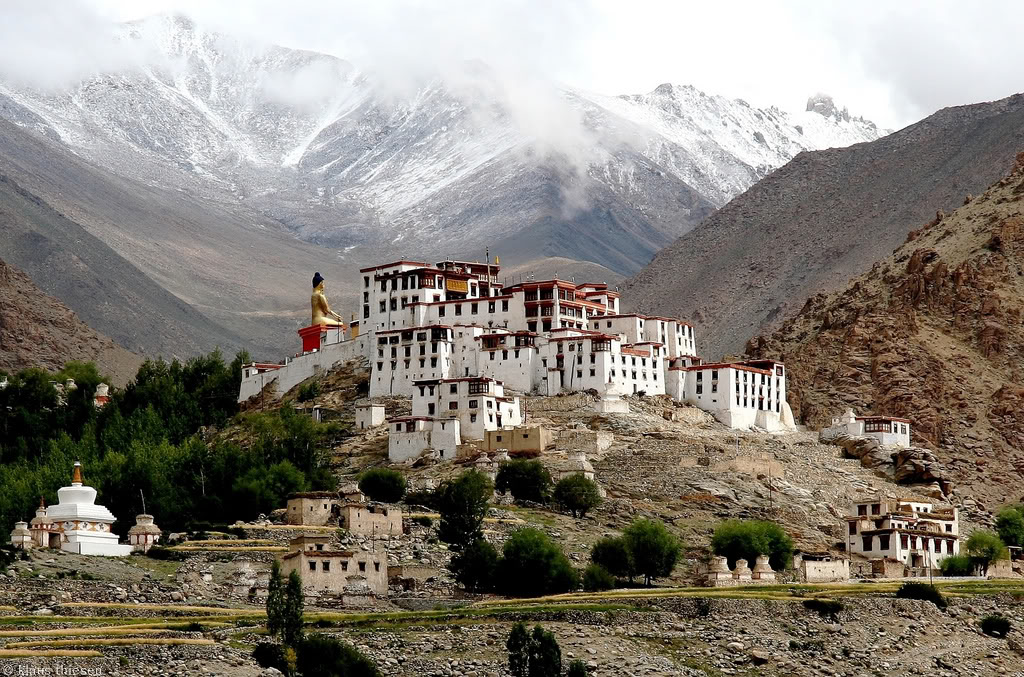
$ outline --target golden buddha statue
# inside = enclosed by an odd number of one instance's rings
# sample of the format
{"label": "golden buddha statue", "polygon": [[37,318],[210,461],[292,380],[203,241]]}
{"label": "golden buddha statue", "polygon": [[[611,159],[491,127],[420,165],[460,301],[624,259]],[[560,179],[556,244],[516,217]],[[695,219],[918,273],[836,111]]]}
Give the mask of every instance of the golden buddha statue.
{"label": "golden buddha statue", "polygon": [[345,324],[342,317],[330,309],[324,290],[325,281],[319,272],[316,272],[312,280],[313,290],[311,298],[312,320],[312,325],[345,326]]}

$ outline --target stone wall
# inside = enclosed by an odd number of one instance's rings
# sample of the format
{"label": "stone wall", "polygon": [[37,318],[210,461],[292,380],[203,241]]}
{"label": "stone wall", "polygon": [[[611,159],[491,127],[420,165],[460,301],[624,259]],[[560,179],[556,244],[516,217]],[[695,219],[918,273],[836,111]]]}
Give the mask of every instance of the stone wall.
{"label": "stone wall", "polygon": [[847,582],[850,578],[850,571],[849,560],[842,559],[825,561],[813,560],[802,560],[798,569],[800,582],[807,583]]}

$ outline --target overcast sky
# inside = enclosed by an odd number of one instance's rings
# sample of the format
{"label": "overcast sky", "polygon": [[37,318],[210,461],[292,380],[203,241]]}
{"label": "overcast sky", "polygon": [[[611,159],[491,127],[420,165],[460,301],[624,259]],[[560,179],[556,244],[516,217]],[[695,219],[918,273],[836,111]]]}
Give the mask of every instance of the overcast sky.
{"label": "overcast sky", "polygon": [[[129,20],[160,12],[181,12],[210,27],[292,47],[328,52],[350,61],[360,69],[399,74],[477,58],[495,67],[608,94],[647,92],[662,82],[691,84],[707,92],[743,98],[758,106],[776,105],[787,110],[801,110],[808,96],[818,91],[831,94],[839,104],[886,127],[899,128],[944,107],[1000,98],[1024,90],[1024,42],[1018,33],[1024,24],[1024,2],[1009,0],[964,3],[951,0],[830,2],[633,0],[355,0],[65,0],[62,9],[75,4],[98,20]],[[4,0],[7,30],[25,32],[7,3],[31,7],[22,0]],[[91,24],[77,17],[66,21],[78,30]],[[51,9],[44,21],[61,21]]]}

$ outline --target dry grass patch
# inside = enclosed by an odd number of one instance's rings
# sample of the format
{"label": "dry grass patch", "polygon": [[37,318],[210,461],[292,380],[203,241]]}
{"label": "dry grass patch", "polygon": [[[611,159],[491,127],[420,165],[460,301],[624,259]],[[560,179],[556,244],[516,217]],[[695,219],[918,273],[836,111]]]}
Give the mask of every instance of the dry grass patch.
{"label": "dry grass patch", "polygon": [[41,650],[21,649],[17,650],[9,649],[0,649],[0,658],[20,658],[43,657],[103,657],[101,652],[94,650]]}
{"label": "dry grass patch", "polygon": [[174,638],[95,638],[48,640],[9,643],[7,647],[12,649],[17,648],[53,647],[70,646],[111,646],[134,645],[213,645],[217,643],[212,639]]}
{"label": "dry grass patch", "polygon": [[179,545],[170,547],[167,550],[182,552],[199,552],[203,551],[212,552],[286,552],[288,548],[285,546],[239,546],[203,546]]}
{"label": "dry grass patch", "polygon": [[76,608],[93,608],[126,609],[156,611],[199,613],[207,614],[211,616],[223,617],[226,619],[237,616],[265,616],[265,610],[261,609],[230,608],[203,606],[194,606],[170,604],[140,604],[105,602],[67,602],[60,605],[61,607]]}
{"label": "dry grass patch", "polygon": [[272,545],[278,543],[269,539],[198,539],[185,541],[182,545]]}

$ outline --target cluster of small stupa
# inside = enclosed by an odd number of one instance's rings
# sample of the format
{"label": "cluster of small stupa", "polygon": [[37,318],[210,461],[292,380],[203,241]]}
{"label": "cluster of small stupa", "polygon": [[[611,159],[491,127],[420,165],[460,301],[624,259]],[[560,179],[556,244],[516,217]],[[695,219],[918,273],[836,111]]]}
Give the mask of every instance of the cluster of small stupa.
{"label": "cluster of small stupa", "polygon": [[141,514],[136,516],[136,524],[129,531],[127,544],[122,544],[111,528],[117,518],[104,506],[96,504],[97,490],[83,483],[81,462],[75,462],[71,485],[58,489],[58,504],[47,507],[42,499],[31,522],[18,521],[11,533],[11,542],[14,547],[27,550],[33,548],[52,548],[83,555],[126,556],[136,550],[144,552],[159,541],[161,530],[155,525],[153,515]]}

